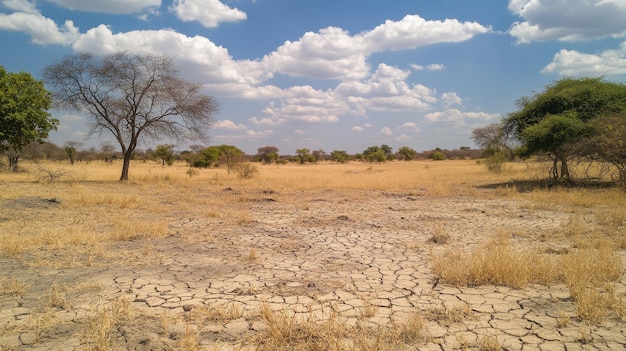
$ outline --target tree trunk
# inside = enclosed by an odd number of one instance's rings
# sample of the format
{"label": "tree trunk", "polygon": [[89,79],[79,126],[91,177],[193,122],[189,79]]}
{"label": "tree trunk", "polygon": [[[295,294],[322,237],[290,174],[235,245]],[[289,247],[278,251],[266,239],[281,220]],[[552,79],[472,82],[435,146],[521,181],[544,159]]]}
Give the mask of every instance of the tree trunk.
{"label": "tree trunk", "polygon": [[129,169],[129,167],[132,155],[133,150],[127,150],[125,154],[124,155],[122,171],[120,178],[120,181],[128,181]]}
{"label": "tree trunk", "polygon": [[570,178],[569,167],[568,169],[567,161],[565,158],[561,158],[561,172],[560,177],[569,180]]}
{"label": "tree trunk", "polygon": [[18,163],[19,155],[9,152],[9,153],[7,156],[9,164],[9,170],[13,172],[17,172],[18,170]]}

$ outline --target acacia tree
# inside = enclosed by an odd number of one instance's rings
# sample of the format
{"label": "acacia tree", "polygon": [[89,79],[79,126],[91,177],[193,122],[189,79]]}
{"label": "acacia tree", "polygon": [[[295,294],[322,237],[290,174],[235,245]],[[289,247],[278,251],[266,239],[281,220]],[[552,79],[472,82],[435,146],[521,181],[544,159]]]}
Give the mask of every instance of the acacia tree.
{"label": "acacia tree", "polygon": [[50,94],[45,88],[42,82],[34,79],[29,73],[23,72],[16,73],[8,72],[0,65],[0,152],[7,152],[9,167],[12,171],[17,171],[19,152],[22,148],[33,142],[43,143],[51,130],[57,130],[58,120],[50,117],[48,110],[51,104]]}
{"label": "acacia tree", "polygon": [[124,160],[120,180],[127,180],[130,163],[133,153],[142,138],[160,139],[165,138],[180,140],[186,138],[191,139],[208,140],[207,132],[213,122],[212,116],[217,110],[217,105],[214,99],[201,93],[201,85],[185,80],[178,76],[178,70],[171,58],[149,55],[133,55],[122,53],[101,57],[86,53],[68,55],[63,59],[44,68],[43,76],[53,91],[55,101],[60,108],[77,112],[87,115],[91,122],[91,134],[111,133],[120,145]]}
{"label": "acacia tree", "polygon": [[65,143],[64,148],[66,154],[70,161],[70,164],[73,165],[75,161],[78,150],[82,144],[79,142],[73,141],[69,141]]}
{"label": "acacia tree", "polygon": [[[517,101],[518,111],[509,114],[504,121],[504,132],[521,142],[521,155],[526,156],[537,154],[546,155],[552,159],[553,163],[551,174],[553,178],[569,178],[568,162],[570,158],[583,155],[578,148],[589,132],[588,122],[600,116],[619,114],[626,110],[626,86],[621,84],[608,82],[600,78],[563,78],[546,87],[545,91],[541,92],[529,97],[522,97]],[[558,167],[560,163],[560,172]]]}

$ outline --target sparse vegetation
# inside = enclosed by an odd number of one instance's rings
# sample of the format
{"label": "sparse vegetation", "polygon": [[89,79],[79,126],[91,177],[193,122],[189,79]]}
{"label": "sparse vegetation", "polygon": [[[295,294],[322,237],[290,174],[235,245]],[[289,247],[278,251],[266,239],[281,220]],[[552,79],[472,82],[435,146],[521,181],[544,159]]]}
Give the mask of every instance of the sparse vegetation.
{"label": "sparse vegetation", "polygon": [[[125,349],[133,342],[143,342],[159,349],[186,350],[238,347],[265,350],[415,350],[428,343],[445,343],[461,349],[498,350],[511,348],[500,334],[434,338],[431,333],[438,326],[450,329],[480,322],[484,312],[454,297],[454,291],[491,285],[534,291],[546,291],[555,286],[565,292],[547,300],[556,327],[571,335],[580,330],[575,342],[595,344],[593,328],[608,321],[620,324],[626,316],[622,261],[626,244],[626,194],[618,188],[547,188],[532,182],[544,171],[513,162],[499,173],[491,173],[472,160],[390,162],[369,164],[322,162],[311,166],[251,164],[260,171],[251,182],[222,167],[203,169],[190,178],[188,165],[177,161],[170,167],[162,167],[161,162],[137,163],[132,182],[117,182],[119,161],[72,165],[72,179],[61,177],[53,185],[33,181],[35,165],[24,163],[25,173],[0,173],[3,191],[0,195],[0,257],[12,267],[6,277],[0,277],[0,299],[37,302],[28,308],[27,322],[8,321],[0,327],[0,334],[16,338],[23,333],[33,333],[33,345],[42,347],[55,338],[78,339],[83,350]],[[384,292],[373,288],[383,280],[378,261],[357,262],[358,251],[334,251],[336,241],[358,246],[358,240],[379,240],[379,236],[395,236],[376,250],[396,249],[411,260],[384,273],[402,276],[407,287]],[[156,291],[157,275],[131,279],[97,281],[99,274],[71,281],[71,272],[102,272],[119,266],[158,271],[173,264],[186,283],[168,281],[163,291]],[[204,299],[168,290],[171,284],[185,293],[194,284],[204,292],[221,285],[220,279],[195,281],[195,269],[241,277],[245,282]],[[149,296],[121,298],[119,293],[137,294],[137,287],[149,286],[155,300],[171,296],[189,300],[166,312],[146,306]],[[336,232],[316,257],[302,257],[302,250],[331,225]],[[318,278],[309,267],[321,267],[326,272],[350,272],[351,279]],[[349,292],[350,310],[345,303],[338,307],[332,298],[341,288]],[[33,272],[61,272],[67,272],[45,281],[39,283]],[[278,255],[287,275],[267,273]],[[391,315],[390,301],[407,304],[400,313]],[[518,224],[530,217],[543,227],[523,227]],[[37,166],[57,170],[58,163],[41,161]],[[262,271],[266,278],[248,281],[245,277]],[[415,287],[412,275],[426,273]],[[178,257],[168,250],[173,246],[181,248]],[[369,204],[383,200],[386,207],[373,207]],[[211,263],[196,267],[198,257]],[[11,340],[2,349],[18,348]],[[372,259],[385,260],[373,251]],[[465,222],[480,223],[467,229]],[[332,212],[334,205],[346,212]],[[143,335],[141,340],[132,339],[131,335]],[[423,298],[433,304],[422,305]]]}

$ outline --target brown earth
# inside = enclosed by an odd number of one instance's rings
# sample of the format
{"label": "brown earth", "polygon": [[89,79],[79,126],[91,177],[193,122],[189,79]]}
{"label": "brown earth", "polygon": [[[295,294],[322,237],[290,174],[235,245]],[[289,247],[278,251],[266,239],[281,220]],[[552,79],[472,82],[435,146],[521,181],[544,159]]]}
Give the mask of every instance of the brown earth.
{"label": "brown earth", "polygon": [[[170,202],[172,213],[160,219],[168,224],[169,236],[156,239],[140,239],[111,243],[105,254],[97,254],[89,264],[45,263],[53,257],[36,260],[36,254],[25,253],[18,257],[0,257],[0,272],[6,277],[12,276],[28,285],[21,294],[0,294],[0,350],[65,350],[95,347],[86,332],[87,322],[116,303],[130,302],[123,310],[134,315],[119,319],[106,338],[117,349],[142,350],[182,349],[182,342],[193,332],[201,349],[255,348],[242,344],[267,328],[258,312],[264,302],[273,310],[305,318],[324,318],[333,310],[349,325],[360,323],[375,330],[401,322],[416,311],[425,316],[428,338],[408,349],[432,350],[487,349],[480,341],[492,337],[505,350],[624,350],[626,346],[626,325],[613,315],[600,324],[590,325],[577,320],[575,306],[567,288],[560,284],[551,286],[533,285],[520,289],[495,286],[454,287],[438,281],[431,268],[433,255],[453,247],[470,252],[502,227],[518,229],[527,233],[546,233],[566,225],[572,213],[563,209],[529,209],[516,200],[454,196],[438,197],[376,191],[296,191],[289,193],[259,191],[240,193],[228,187],[217,196],[241,196],[240,202],[225,204],[220,215],[206,216],[200,210],[176,211],[185,197]],[[0,220],[22,216],[26,222],[35,218],[49,218],[52,226],[64,200],[28,197],[1,200]],[[467,313],[458,320],[445,319],[432,311],[446,311],[469,305]],[[515,246],[539,245],[537,237],[531,235],[512,238]],[[445,245],[430,240],[437,229],[451,236]],[[247,215],[234,222],[227,213],[244,207]],[[618,284],[621,292],[626,284],[624,276]],[[555,246],[553,254],[558,255],[561,249]]]}

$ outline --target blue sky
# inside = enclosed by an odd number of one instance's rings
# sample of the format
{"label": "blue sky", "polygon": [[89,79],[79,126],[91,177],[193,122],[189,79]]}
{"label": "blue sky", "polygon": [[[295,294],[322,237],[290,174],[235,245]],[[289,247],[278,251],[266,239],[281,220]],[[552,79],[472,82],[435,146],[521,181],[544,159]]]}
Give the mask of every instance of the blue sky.
{"label": "blue sky", "polygon": [[[0,39],[4,47],[0,62],[8,71],[26,71],[39,78],[43,67],[70,53],[86,51],[104,55],[122,51],[173,56],[185,78],[204,84],[205,93],[216,98],[221,106],[211,133],[212,144],[232,144],[253,155],[259,146],[276,145],[282,154],[292,154],[299,148],[360,152],[371,145],[410,146],[418,151],[474,145],[470,138],[472,129],[495,122],[515,108],[515,99],[543,90],[545,85],[563,76],[601,76],[614,81],[626,82],[626,0],[391,0],[383,1],[331,0],[0,0]],[[87,137],[86,117],[53,110],[53,115],[61,120],[60,128],[49,137],[60,146],[66,141],[80,141],[86,146],[100,146],[98,136]],[[142,149],[169,141],[144,141]],[[190,143],[177,145],[184,150]]]}

